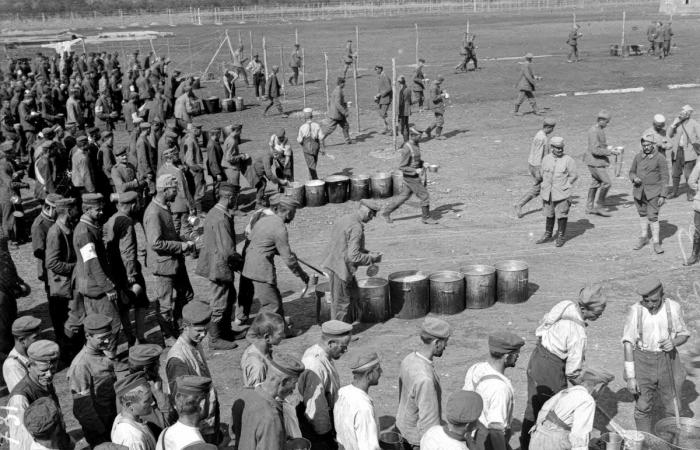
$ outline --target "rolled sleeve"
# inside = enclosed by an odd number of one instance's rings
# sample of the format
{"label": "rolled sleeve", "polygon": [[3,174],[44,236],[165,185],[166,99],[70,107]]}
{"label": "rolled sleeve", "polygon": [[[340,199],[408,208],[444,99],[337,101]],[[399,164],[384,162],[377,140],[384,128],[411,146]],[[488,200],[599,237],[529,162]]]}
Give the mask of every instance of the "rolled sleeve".
{"label": "rolled sleeve", "polygon": [[579,375],[583,365],[586,346],[586,340],[585,336],[576,336],[571,339],[567,353],[566,366],[565,371],[567,378],[573,378]]}
{"label": "rolled sleeve", "polygon": [[625,321],[622,338],[622,343],[629,343],[634,346],[636,342],[638,337],[638,333],[637,318],[638,314],[635,306],[630,307],[630,308]]}

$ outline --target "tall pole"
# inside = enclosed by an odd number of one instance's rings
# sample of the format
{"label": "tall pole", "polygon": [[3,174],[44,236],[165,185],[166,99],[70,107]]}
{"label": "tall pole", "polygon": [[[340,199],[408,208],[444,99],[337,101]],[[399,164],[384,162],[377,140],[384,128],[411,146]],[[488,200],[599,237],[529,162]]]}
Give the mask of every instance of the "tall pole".
{"label": "tall pole", "polygon": [[397,120],[396,111],[396,67],[395,58],[392,58],[392,111],[392,132],[393,148],[396,149],[397,147],[396,124],[396,118]]}
{"label": "tall pole", "polygon": [[265,71],[265,80],[267,83],[268,75],[268,69],[267,58],[266,43],[265,36],[263,36],[262,41],[263,52],[263,56],[264,62],[263,60]]}
{"label": "tall pole", "polygon": [[252,30],[249,30],[249,38],[250,52],[250,56],[252,57],[254,53],[253,47],[253,43]]}
{"label": "tall pole", "polygon": [[299,29],[295,28],[295,44],[298,44],[299,42],[298,34],[298,30]]}
{"label": "tall pole", "polygon": [[356,131],[359,135],[361,126],[360,123],[360,109],[358,100],[357,75],[357,64],[353,64],[353,69],[354,91],[354,96],[356,112],[356,120],[357,124],[356,127]]}
{"label": "tall pole", "polygon": [[325,82],[326,104],[326,110],[328,114],[330,101],[329,98],[329,78],[328,61],[328,57],[326,52],[324,52],[324,56],[325,76]]}
{"label": "tall pole", "polygon": [[418,64],[419,54],[419,36],[418,25],[419,24],[415,23],[415,55],[416,65]]}
{"label": "tall pole", "polygon": [[242,37],[240,29],[238,32],[238,42],[239,46],[242,45]]}
{"label": "tall pole", "polygon": [[360,43],[359,38],[359,26],[356,25],[355,29],[356,33],[356,45],[355,52],[356,56],[355,58],[354,65],[357,67],[359,60]]}
{"label": "tall pole", "polygon": [[470,27],[470,22],[468,18],[467,23],[467,33],[469,33]]}
{"label": "tall pole", "polygon": [[283,98],[286,103],[286,94],[287,80],[285,75],[284,62],[283,51],[283,47],[284,46],[280,45],[280,67],[282,72],[282,76],[283,82],[282,81],[283,89]]}
{"label": "tall pole", "polygon": [[625,36],[625,29],[626,13],[627,12],[623,11],[622,26],[621,46],[621,47],[620,51],[622,56],[623,52],[624,54]]}
{"label": "tall pole", "polygon": [[306,98],[305,77],[305,57],[304,50],[302,47],[302,66],[300,67],[301,71],[302,81],[303,106],[305,109],[306,107]]}

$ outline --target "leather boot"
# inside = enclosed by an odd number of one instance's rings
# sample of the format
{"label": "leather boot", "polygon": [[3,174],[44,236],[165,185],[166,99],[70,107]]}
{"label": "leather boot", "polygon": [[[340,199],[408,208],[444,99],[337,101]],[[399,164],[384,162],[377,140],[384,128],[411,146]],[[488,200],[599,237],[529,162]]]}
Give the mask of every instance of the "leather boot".
{"label": "leather boot", "polygon": [[422,206],[422,222],[425,224],[437,224],[438,222],[430,216],[430,210],[429,206]]}
{"label": "leather boot", "polygon": [[678,195],[679,186],[680,182],[680,179],[675,179],[675,177],[672,181],[672,188],[668,198],[672,199],[677,197]]}
{"label": "leather boot", "polygon": [[425,128],[424,132],[427,138],[429,139],[433,136],[431,136],[432,126],[427,126],[429,127]]}
{"label": "leather boot", "polygon": [[700,259],[700,232],[696,231],[694,234],[693,240],[692,253],[690,257],[687,261],[683,263],[684,266],[688,266],[696,264]]}
{"label": "leather boot", "polygon": [[441,134],[442,132],[443,127],[438,127],[437,126],[435,136],[436,134],[436,139],[441,140],[447,139]]}
{"label": "leather boot", "polygon": [[598,195],[598,200],[595,209],[595,214],[604,217],[608,217],[611,215],[607,211],[605,205],[606,198],[609,187],[600,187]]}
{"label": "leather boot", "polygon": [[224,339],[221,332],[221,322],[211,322],[209,325],[209,339],[210,337],[209,345],[210,349],[219,350],[228,350],[237,348],[238,345],[234,342],[230,341]]}
{"label": "leather boot", "polygon": [[598,188],[589,188],[588,192],[586,208],[586,213],[589,214],[595,214],[595,210],[594,206],[596,194]]}
{"label": "leather boot", "polygon": [[568,218],[561,218],[557,220],[558,224],[557,236],[555,244],[556,247],[562,247],[565,242],[565,236]]}
{"label": "leather boot", "polygon": [[540,244],[545,243],[550,241],[552,237],[555,219],[554,217],[547,217],[546,220],[546,228],[544,233],[542,237],[536,241],[535,242],[536,244]]}

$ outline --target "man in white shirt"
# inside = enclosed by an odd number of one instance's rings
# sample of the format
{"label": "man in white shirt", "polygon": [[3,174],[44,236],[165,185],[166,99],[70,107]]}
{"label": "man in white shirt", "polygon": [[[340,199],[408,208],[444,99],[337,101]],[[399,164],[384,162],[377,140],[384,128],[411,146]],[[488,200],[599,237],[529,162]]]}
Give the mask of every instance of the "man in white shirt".
{"label": "man in white shirt", "polygon": [[174,398],[176,410],[178,414],[178,421],[173,425],[163,430],[157,441],[156,450],[181,450],[191,444],[205,442],[199,430],[199,423],[202,418],[207,416],[208,410],[208,396],[212,381],[205,377],[185,375],[178,377],[176,381],[177,391]]}
{"label": "man in white shirt", "polygon": [[535,333],[539,341],[529,360],[527,372],[528,384],[528,401],[524,415],[520,440],[522,450],[529,450],[530,431],[543,404],[552,396],[567,387],[567,381],[574,380],[580,375],[584,361],[587,338],[586,331],[586,321],[595,321],[601,316],[606,306],[606,299],[601,295],[601,285],[590,285],[581,289],[577,302],[567,300],[558,303],[544,317],[542,322]]}
{"label": "man in white shirt", "polygon": [[324,140],[325,136],[320,125],[313,121],[313,111],[310,107],[303,110],[305,123],[300,126],[297,138],[297,142],[302,146],[305,160],[308,168],[310,179],[314,180],[318,179],[316,168],[319,153],[325,154],[325,147]]}
{"label": "man in white shirt", "polygon": [[559,392],[545,403],[539,413],[530,444],[532,449],[556,449],[565,448],[573,450],[588,450],[589,436],[593,428],[596,405],[594,397],[600,390],[613,380],[615,376],[606,371],[588,368],[582,371],[574,386]]}
{"label": "man in white shirt", "polygon": [[476,392],[483,398],[483,411],[479,419],[475,440],[479,449],[498,450],[507,450],[511,429],[514,391],[511,382],[505,375],[506,368],[515,366],[524,342],[519,336],[506,332],[500,332],[489,336],[488,341],[490,356],[488,361],[475,364],[466,373],[463,390]]}
{"label": "man in white shirt", "polygon": [[517,218],[523,218],[522,209],[529,201],[538,197],[540,193],[540,186],[542,182],[542,175],[540,170],[542,158],[549,153],[549,148],[548,137],[553,131],[556,125],[555,119],[545,118],[543,126],[534,137],[530,147],[530,153],[528,159],[529,172],[533,180],[533,184],[529,191],[516,203],[513,205]]}
{"label": "man in white shirt", "polygon": [[478,419],[482,412],[483,402],[481,397],[476,392],[460,390],[452,394],[446,403],[446,415],[447,423],[443,425],[435,425],[428,429],[421,439],[419,447],[413,446],[421,450],[468,450],[477,448],[471,437],[478,423]]}
{"label": "man in white shirt", "polygon": [[142,419],[153,411],[154,398],[144,372],[137,372],[128,375],[116,382],[115,389],[118,401],[121,406],[121,411],[116,417],[111,432],[111,439],[113,443],[124,445],[130,450],[155,450],[156,440],[148,426]]}
{"label": "man in white shirt", "polygon": [[12,334],[14,337],[14,347],[9,353],[2,366],[2,372],[8,391],[11,392],[20,380],[27,374],[29,362],[27,355],[27,350],[32,343],[36,341],[41,325],[41,320],[32,316],[22,316],[15,320],[12,325]]}
{"label": "man in white shirt", "polygon": [[335,404],[333,412],[336,435],[336,440],[344,450],[379,450],[377,425],[373,401],[368,394],[370,387],[377,385],[382,373],[379,357],[375,352],[359,354],[350,366],[353,376],[352,384],[342,387],[338,393],[338,399]]}
{"label": "man in white shirt", "polygon": [[677,348],[688,341],[689,333],[683,318],[683,312],[679,303],[664,297],[663,285],[659,279],[653,276],[639,282],[636,292],[643,298],[631,307],[625,322],[622,340],[624,348],[625,374],[628,389],[635,398],[635,410],[634,415],[637,431],[650,432],[653,428],[651,423],[655,397],[660,401],[665,417],[673,416],[673,399],[680,393],[685,377],[685,373]]}

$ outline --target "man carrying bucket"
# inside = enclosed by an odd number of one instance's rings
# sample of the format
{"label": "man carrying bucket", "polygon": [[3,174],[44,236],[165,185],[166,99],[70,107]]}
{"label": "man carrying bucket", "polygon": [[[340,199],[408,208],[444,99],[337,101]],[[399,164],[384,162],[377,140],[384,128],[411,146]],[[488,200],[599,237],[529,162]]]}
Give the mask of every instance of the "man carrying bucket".
{"label": "man carrying bucket", "polygon": [[671,417],[673,409],[678,415],[679,403],[678,394],[685,378],[685,373],[677,348],[689,340],[689,332],[684,322],[682,309],[679,303],[664,296],[662,281],[653,276],[641,281],[635,292],[643,297],[631,307],[625,322],[622,340],[624,348],[624,371],[628,390],[635,396],[635,409],[634,416],[637,431],[652,432],[652,412],[654,408],[654,398],[657,393],[662,405],[664,417]]}
{"label": "man carrying bucket", "polygon": [[382,253],[368,252],[364,247],[364,224],[372,220],[380,209],[380,205],[376,201],[363,199],[360,203],[358,210],[342,217],[336,224],[332,232],[331,241],[322,267],[328,271],[331,294],[331,318],[348,323],[352,323],[360,318],[358,285],[354,275],[359,266],[367,266],[381,261]]}
{"label": "man carrying bucket", "polygon": [[[558,303],[546,314],[535,333],[539,341],[529,360],[527,372],[528,384],[528,400],[523,420],[520,441],[522,450],[528,450],[530,446],[530,431],[544,403],[555,394],[567,388],[567,381],[575,380],[580,375],[584,361],[587,338],[586,331],[586,321],[595,321],[601,316],[606,306],[606,299],[601,295],[601,285],[589,285],[580,290],[578,302],[566,300]],[[536,450],[542,447],[531,447]]]}

